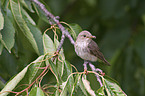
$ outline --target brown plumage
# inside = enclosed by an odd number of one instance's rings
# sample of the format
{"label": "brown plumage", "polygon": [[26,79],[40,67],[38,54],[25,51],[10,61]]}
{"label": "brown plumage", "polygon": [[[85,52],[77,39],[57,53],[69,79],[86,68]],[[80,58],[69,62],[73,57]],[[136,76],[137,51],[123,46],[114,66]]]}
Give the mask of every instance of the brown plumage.
{"label": "brown plumage", "polygon": [[86,31],[82,31],[81,34],[80,32],[75,43],[75,50],[78,56],[80,56],[82,59],[95,62],[96,60],[97,62],[97,58],[98,58],[104,62],[105,64],[110,65],[110,64],[105,58],[103,54],[101,53],[99,48],[97,44],[95,44],[97,43],[93,41],[92,38],[97,38],[94,36],[92,36],[90,32]]}

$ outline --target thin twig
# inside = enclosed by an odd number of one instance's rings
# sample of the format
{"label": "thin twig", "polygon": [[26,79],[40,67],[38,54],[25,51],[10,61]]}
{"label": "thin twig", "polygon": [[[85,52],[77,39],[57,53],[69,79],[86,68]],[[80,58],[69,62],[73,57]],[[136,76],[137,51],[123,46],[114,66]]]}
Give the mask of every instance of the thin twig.
{"label": "thin twig", "polygon": [[[41,9],[42,11],[43,9],[43,11],[48,18],[50,19],[50,18],[57,24],[59,28],[62,32],[62,34],[63,34],[67,37],[68,37],[70,41],[74,46],[75,42],[69,33],[65,28],[65,27],[62,26],[62,23],[61,25],[58,19],[60,18],[57,16],[55,17],[53,14],[48,11],[42,3],[37,0],[31,0],[38,5]],[[64,43],[60,43],[59,48],[61,48],[62,45],[60,45]],[[57,49],[58,53],[60,50],[60,49]],[[65,40],[61,40],[62,42]],[[50,24],[52,24],[51,21]],[[63,39],[62,37],[61,39]],[[49,19],[49,21],[50,21],[50,20]]]}
{"label": "thin twig", "polygon": [[[97,79],[97,80],[102,88],[103,85],[101,79],[98,75],[95,75]],[[93,72],[94,70],[96,73],[96,69],[94,65],[89,62],[89,65]],[[97,67],[97,71],[101,72],[102,74],[102,70],[98,68]]]}

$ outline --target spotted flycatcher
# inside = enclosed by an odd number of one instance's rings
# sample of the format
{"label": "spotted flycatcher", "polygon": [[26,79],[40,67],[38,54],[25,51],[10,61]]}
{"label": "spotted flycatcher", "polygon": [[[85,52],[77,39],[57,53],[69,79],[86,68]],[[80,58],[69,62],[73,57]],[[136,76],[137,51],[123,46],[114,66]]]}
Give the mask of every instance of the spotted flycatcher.
{"label": "spotted flycatcher", "polygon": [[96,59],[98,59],[102,60],[105,64],[110,65],[110,64],[104,57],[104,56],[100,51],[98,46],[92,39],[92,38],[96,38],[95,36],[91,36],[93,35],[89,32],[87,31],[84,31],[80,32],[75,43],[75,52],[76,52],[78,56],[87,61],[90,61],[94,62],[98,60]]}

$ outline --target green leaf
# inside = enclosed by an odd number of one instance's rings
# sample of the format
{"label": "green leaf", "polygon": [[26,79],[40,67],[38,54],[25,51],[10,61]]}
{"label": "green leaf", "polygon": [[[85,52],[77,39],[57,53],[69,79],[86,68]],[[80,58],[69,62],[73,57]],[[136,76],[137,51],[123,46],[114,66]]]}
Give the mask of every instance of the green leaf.
{"label": "green leaf", "polygon": [[[0,55],[1,55],[3,50],[3,46],[1,42],[0,43]],[[0,35],[1,35],[1,34],[0,33]]]}
{"label": "green leaf", "polygon": [[10,93],[7,91],[12,91],[23,78],[25,75],[29,66],[29,65],[26,67],[19,73],[11,80],[6,84],[6,85],[1,91],[0,95],[2,96],[6,96]]}
{"label": "green leaf", "polygon": [[[21,11],[22,10],[18,1],[14,0],[10,0],[10,2],[11,10],[15,19],[15,20],[17,23],[19,27],[24,34],[28,39],[29,41],[32,45],[35,51],[38,55],[40,54],[38,48],[38,47],[33,35],[27,25],[22,16]],[[14,2],[15,1],[17,2]]]}
{"label": "green leaf", "polygon": [[97,96],[105,96],[104,90],[104,86],[103,86],[97,90]]}
{"label": "green leaf", "polygon": [[42,69],[38,69],[43,66],[44,66],[44,62],[43,61],[45,56],[43,55],[41,56],[39,56],[36,60],[32,62],[29,68],[29,73],[28,71],[29,79],[29,84],[30,84],[39,76],[42,71]]}
{"label": "green leaf", "polygon": [[73,37],[75,41],[78,35],[82,30],[82,29],[79,25],[74,23],[70,24],[64,23],[65,24],[68,26],[69,26],[70,30],[69,31],[72,36],[73,36]]}
{"label": "green leaf", "polygon": [[42,51],[44,50],[43,47],[43,42],[42,38],[43,38],[41,33],[40,29],[39,29],[34,25],[27,23],[28,26],[31,32],[32,33],[36,43],[37,43],[38,49],[41,56],[44,52]]}
{"label": "green leaf", "polygon": [[82,79],[84,86],[88,93],[92,96],[96,96],[95,92],[91,89],[90,83],[86,78],[85,80],[82,76]]}
{"label": "green leaf", "polygon": [[[36,12],[40,18],[41,19],[45,21],[46,23],[50,23],[49,22],[48,18],[45,14],[40,8],[39,6],[34,3],[33,4],[33,5],[35,9]],[[44,4],[46,9],[50,12],[51,12],[50,9],[47,4],[46,4],[41,0],[40,0],[42,4],[43,3]]]}
{"label": "green leaf", "polygon": [[4,46],[9,52],[10,54],[11,52],[11,50],[14,45],[15,40],[14,39],[15,30],[12,23],[11,22],[9,18],[5,15],[4,20],[4,27],[1,31],[2,39],[1,37],[1,42]]}
{"label": "green leaf", "polygon": [[0,56],[3,50],[3,46],[1,42],[2,36],[0,33]]}
{"label": "green leaf", "polygon": [[60,78],[58,74],[56,66],[52,61],[53,60],[48,59],[50,60],[48,60],[51,68],[51,72],[55,75],[58,85],[60,82]]}
{"label": "green leaf", "polygon": [[30,0],[20,0],[21,3],[30,11],[34,13],[34,10],[32,9],[31,2]]}
{"label": "green leaf", "polygon": [[104,83],[105,89],[108,95],[109,96],[109,95],[114,96],[127,96],[122,90],[120,87],[116,82],[116,81],[109,77],[103,78],[102,76],[102,79]]}
{"label": "green leaf", "polygon": [[2,13],[0,9],[0,30],[3,29],[4,25],[4,18]]}
{"label": "green leaf", "polygon": [[55,50],[55,45],[54,45],[52,40],[48,35],[44,33],[43,36],[43,40],[44,50],[44,54],[48,53],[49,55],[53,55],[56,49]]}
{"label": "green leaf", "polygon": [[37,87],[36,87],[32,88],[32,90],[30,92],[29,96],[45,96],[43,90],[42,92],[41,88]]}
{"label": "green leaf", "polygon": [[35,21],[34,21],[24,9],[22,9],[22,13],[25,20],[26,21],[32,24],[32,25],[36,25]]}
{"label": "green leaf", "polygon": [[[58,59],[56,60],[56,66],[57,66],[58,73],[62,77],[63,74],[64,73],[64,62],[63,61],[65,60],[65,56],[64,57],[63,48],[62,47],[59,53],[58,57],[60,60],[58,60]],[[59,45],[59,41],[56,38],[54,38],[54,44],[55,44],[55,47],[57,49]],[[60,61],[61,60],[61,61]]]}
{"label": "green leaf", "polygon": [[[74,78],[73,78],[73,75],[71,75],[72,74],[72,67],[71,64],[68,61],[64,61],[64,71],[66,72],[63,74],[65,78],[66,77],[68,79],[69,85],[68,85],[68,90],[70,92],[72,91],[73,85],[74,84]],[[68,79],[68,77],[70,78]],[[71,75],[71,76],[70,75]],[[70,77],[69,76],[70,76]]]}
{"label": "green leaf", "polygon": [[80,87],[81,83],[83,85],[82,81],[81,80],[81,74],[75,74],[77,75],[73,77],[75,77],[75,81],[73,85],[73,88],[71,92],[71,96],[85,96],[83,95],[87,96],[88,96],[88,95],[84,87],[84,85],[83,88],[82,87],[81,85]]}

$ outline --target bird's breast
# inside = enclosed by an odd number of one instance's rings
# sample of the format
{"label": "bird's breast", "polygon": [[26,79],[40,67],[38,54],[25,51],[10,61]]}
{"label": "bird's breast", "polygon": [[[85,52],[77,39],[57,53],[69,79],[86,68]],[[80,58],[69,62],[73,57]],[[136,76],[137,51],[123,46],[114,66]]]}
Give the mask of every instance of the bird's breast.
{"label": "bird's breast", "polygon": [[82,59],[92,61],[96,61],[97,59],[98,58],[93,55],[91,55],[88,49],[88,44],[90,43],[82,42],[79,42],[75,43],[75,51],[79,57],[80,56]]}

